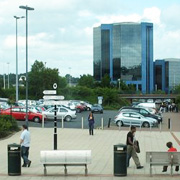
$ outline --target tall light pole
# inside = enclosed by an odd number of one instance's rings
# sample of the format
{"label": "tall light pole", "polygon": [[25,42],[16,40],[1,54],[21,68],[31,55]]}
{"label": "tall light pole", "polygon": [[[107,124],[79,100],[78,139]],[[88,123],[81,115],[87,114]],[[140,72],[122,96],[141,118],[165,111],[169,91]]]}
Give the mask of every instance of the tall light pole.
{"label": "tall light pole", "polygon": [[8,67],[8,90],[9,88],[9,62],[7,63]]}
{"label": "tall light pole", "polygon": [[14,17],[16,20],[16,102],[18,102],[18,90],[19,84],[18,81],[19,83],[18,78],[18,27],[17,20],[22,18],[26,18],[24,16],[18,17],[19,16],[14,16]]}
{"label": "tall light pole", "polygon": [[20,9],[25,9],[26,11],[26,124],[28,128],[28,10],[34,10],[34,8],[28,7],[27,5],[25,6],[19,6]]}

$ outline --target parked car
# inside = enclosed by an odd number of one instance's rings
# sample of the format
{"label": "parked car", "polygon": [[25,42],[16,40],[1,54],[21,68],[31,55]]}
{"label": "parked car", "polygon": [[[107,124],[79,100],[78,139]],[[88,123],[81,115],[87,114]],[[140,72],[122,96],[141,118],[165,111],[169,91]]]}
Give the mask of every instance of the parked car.
{"label": "parked car", "polygon": [[134,112],[120,112],[116,117],[115,115],[114,122],[115,122],[117,126],[132,125],[136,126],[151,127],[149,126],[153,127],[158,126],[158,124],[157,120],[149,117],[146,117],[138,113]]}
{"label": "parked car", "polygon": [[99,104],[93,104],[91,108],[91,111],[92,113],[97,112],[103,113],[103,107]]}
{"label": "parked car", "polygon": [[[76,111],[73,111],[67,108],[63,107],[57,107],[56,113],[57,117],[57,119],[62,119],[62,118],[67,121],[71,121],[72,119],[76,118]],[[41,113],[47,116],[45,117],[48,119],[54,119],[55,109],[54,107],[51,108]]]}
{"label": "parked car", "polygon": [[162,116],[154,114],[151,114],[149,110],[145,108],[139,108],[127,106],[122,107],[119,111],[121,112],[125,112],[126,110],[126,112],[130,111],[131,112],[135,112],[139,113],[144,116],[146,117],[150,117],[155,119],[159,122],[158,123],[162,122]]}
{"label": "parked car", "polygon": [[[4,115],[12,115],[12,117],[13,117],[17,120],[25,120],[26,116],[26,108],[24,107],[20,107],[16,106],[18,107],[7,108],[9,109],[3,110],[2,109],[1,114]],[[28,110],[28,120],[33,121],[38,123],[42,121],[42,115],[41,113],[37,113],[33,112],[30,110]],[[46,116],[45,115],[44,120],[46,120]]]}
{"label": "parked car", "polygon": [[89,111],[91,111],[92,104],[91,104],[88,102],[83,102],[86,104],[88,112]]}

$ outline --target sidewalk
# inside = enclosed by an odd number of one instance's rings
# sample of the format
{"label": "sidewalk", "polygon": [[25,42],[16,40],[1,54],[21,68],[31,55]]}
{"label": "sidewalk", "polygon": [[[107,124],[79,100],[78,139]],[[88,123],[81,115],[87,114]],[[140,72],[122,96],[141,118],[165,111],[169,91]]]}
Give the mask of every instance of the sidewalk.
{"label": "sidewalk", "polygon": [[[52,167],[47,167],[47,172],[48,176],[44,177],[43,172],[43,167],[40,163],[40,150],[53,150],[53,129],[47,128],[30,128],[31,135],[31,139],[30,158],[32,163],[30,168],[22,168],[22,176],[7,176],[7,145],[13,143],[19,143],[19,139],[21,132],[16,133],[11,137],[7,139],[0,141],[1,144],[0,149],[0,179],[3,180],[18,179],[33,180],[50,179],[54,180],[58,179],[75,180],[91,180],[98,180],[125,179],[140,179],[144,180],[149,179],[171,179],[169,168],[167,173],[162,173],[162,167],[153,167],[153,178],[149,177],[149,166],[146,162],[145,155],[146,151],[167,151],[166,144],[167,141],[172,141],[175,147],[180,151],[180,146],[170,132],[137,131],[139,130],[137,127],[136,137],[140,143],[141,153],[137,155],[139,155],[140,161],[144,168],[139,170],[137,170],[133,161],[131,159],[130,166],[128,169],[128,173],[127,177],[113,177],[113,145],[126,142],[126,136],[128,131],[110,130],[95,130],[95,136],[88,136],[88,130],[76,129],[58,129],[58,150],[92,150],[92,164],[88,165],[88,177],[84,176],[84,167],[79,166],[75,167],[68,167],[68,176],[64,176],[64,166]],[[176,173],[176,171],[172,179],[180,179],[180,172]],[[180,140],[180,132],[174,132],[173,134]]]}

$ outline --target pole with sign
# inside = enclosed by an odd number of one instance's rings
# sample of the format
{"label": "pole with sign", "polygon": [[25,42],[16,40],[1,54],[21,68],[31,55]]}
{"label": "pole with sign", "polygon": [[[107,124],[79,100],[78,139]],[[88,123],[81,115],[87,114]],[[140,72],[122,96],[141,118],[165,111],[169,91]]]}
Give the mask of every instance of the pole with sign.
{"label": "pole with sign", "polygon": [[59,101],[64,99],[64,96],[60,96],[56,95],[56,90],[54,89],[57,89],[57,85],[55,82],[53,85],[53,89],[55,90],[44,90],[43,92],[44,96],[43,97],[45,106],[46,105],[54,105],[54,110],[55,108],[54,115],[54,150],[57,150],[57,105],[61,104],[59,103],[61,102]]}

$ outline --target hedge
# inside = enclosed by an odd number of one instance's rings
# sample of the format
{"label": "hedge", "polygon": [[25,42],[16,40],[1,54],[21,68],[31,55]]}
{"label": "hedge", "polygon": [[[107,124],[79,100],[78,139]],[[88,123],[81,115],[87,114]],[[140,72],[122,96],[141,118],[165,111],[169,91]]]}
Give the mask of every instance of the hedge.
{"label": "hedge", "polygon": [[17,123],[17,122],[12,116],[8,115],[0,115],[0,138],[1,138],[5,137],[14,132],[19,130]]}

